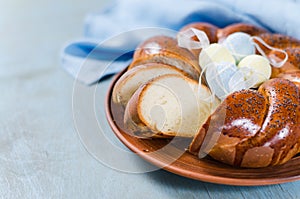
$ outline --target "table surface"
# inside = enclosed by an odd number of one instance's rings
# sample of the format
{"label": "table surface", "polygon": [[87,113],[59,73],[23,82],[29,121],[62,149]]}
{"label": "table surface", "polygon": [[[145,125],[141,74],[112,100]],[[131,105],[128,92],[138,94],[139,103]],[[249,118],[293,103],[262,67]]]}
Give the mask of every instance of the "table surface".
{"label": "table surface", "polygon": [[[227,186],[191,180],[162,170],[136,174],[119,171],[99,162],[85,149],[76,132],[74,125],[72,106],[72,92],[74,85],[74,80],[59,67],[59,53],[63,44],[69,40],[78,38],[82,35],[83,19],[87,13],[101,9],[106,2],[94,0],[87,1],[73,0],[46,0],[42,1],[34,0],[12,0],[10,1],[0,1],[0,89],[1,93],[0,108],[0,194],[2,198],[142,198],[285,198],[300,198],[300,181],[276,185],[256,187]],[[109,128],[104,127],[107,134],[113,134]],[[132,158],[131,163],[142,161],[137,158]],[[106,89],[99,91],[99,95],[105,95]],[[108,85],[110,80],[106,80],[104,84]]]}

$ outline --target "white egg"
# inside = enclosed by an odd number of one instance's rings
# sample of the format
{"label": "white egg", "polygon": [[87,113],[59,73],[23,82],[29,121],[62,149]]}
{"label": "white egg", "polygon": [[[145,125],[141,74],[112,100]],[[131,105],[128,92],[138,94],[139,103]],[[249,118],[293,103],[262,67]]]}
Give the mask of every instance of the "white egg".
{"label": "white egg", "polygon": [[235,64],[227,62],[222,62],[218,63],[211,64],[207,67],[206,72],[206,79],[209,86],[211,90],[218,98],[222,100],[229,94],[235,91],[245,88],[244,79],[243,73],[239,72],[239,71]]}
{"label": "white egg", "polygon": [[215,63],[226,62],[235,64],[235,60],[234,58],[231,54],[225,47],[220,44],[214,43],[215,44],[211,44],[209,47],[202,49],[202,50],[199,56],[199,62],[200,66],[202,69],[206,67],[208,64]]}
{"label": "white egg", "polygon": [[252,41],[251,40],[251,36],[248,34],[241,32],[236,32],[231,34],[223,41],[222,45],[224,45],[231,53],[234,57],[236,61],[236,63],[239,63],[241,59],[242,59],[247,56],[253,54],[255,54],[255,47]]}
{"label": "white egg", "polygon": [[265,81],[269,79],[271,75],[271,71],[272,71],[269,61],[269,60],[262,56],[258,55],[250,55],[242,59],[238,65],[238,68],[243,69],[245,70],[242,70],[245,76],[246,80],[250,80],[249,81],[252,79],[254,88],[257,87]]}

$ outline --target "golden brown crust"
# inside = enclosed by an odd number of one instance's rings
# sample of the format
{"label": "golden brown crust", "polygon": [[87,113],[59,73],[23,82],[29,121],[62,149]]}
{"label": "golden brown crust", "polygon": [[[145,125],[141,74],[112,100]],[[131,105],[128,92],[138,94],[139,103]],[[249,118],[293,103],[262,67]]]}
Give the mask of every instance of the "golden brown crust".
{"label": "golden brown crust", "polygon": [[[300,47],[296,48],[295,48],[287,47],[289,48],[284,48],[284,49],[288,56],[288,60],[287,61],[283,66],[279,68],[274,68],[273,66],[273,70],[272,73],[273,73],[272,77],[276,77],[279,73],[282,73],[292,71],[300,71]],[[272,51],[267,55],[271,58],[279,61],[283,60],[285,55],[284,54],[277,51]]]}
{"label": "golden brown crust", "polygon": [[[206,124],[205,122],[202,127],[199,131],[194,137],[190,145],[189,144],[189,149],[188,149],[190,153],[192,153],[194,155],[198,155],[199,152],[203,142],[206,135],[207,130],[206,130],[205,126],[208,122],[209,125],[209,121],[207,122],[206,120]],[[207,119],[210,120],[210,117]]]}
{"label": "golden brown crust", "polygon": [[[266,43],[273,47],[281,49],[292,48],[299,48],[300,46],[300,41],[292,37],[280,34],[266,33],[264,33],[259,35],[259,37],[263,39]],[[263,45],[262,48],[264,48]]]}
{"label": "golden brown crust", "polygon": [[[129,68],[133,68],[136,64],[147,63],[148,63],[150,59],[161,56],[175,58],[181,60],[183,60],[185,63],[190,65],[197,73],[200,73],[200,67],[198,63],[198,58],[197,58],[188,50],[184,48],[179,47],[177,44],[177,40],[173,38],[165,36],[156,36],[147,40],[137,47],[133,57],[133,61]],[[160,61],[160,59],[156,59],[156,61]]]}
{"label": "golden brown crust", "polygon": [[[295,72],[300,71],[300,69],[289,61],[287,61],[280,67],[276,67],[272,66],[272,69],[271,78],[275,78],[280,77],[281,74],[286,73]],[[273,51],[268,55],[269,57],[269,58],[274,60],[278,62],[282,61],[284,58],[283,56],[282,58],[282,53],[278,53]],[[289,58],[290,59],[291,59],[290,55]]]}
{"label": "golden brown crust", "polygon": [[291,72],[287,72],[279,74],[278,77],[290,80],[292,82],[297,85],[300,90],[300,71],[289,71]]}
{"label": "golden brown crust", "polygon": [[142,57],[155,54],[159,54],[161,51],[170,53],[174,54],[178,56],[183,56],[190,59],[196,59],[193,56],[187,49],[179,47],[177,44],[177,40],[173,38],[166,36],[155,36],[145,41],[137,47],[134,53],[133,59],[141,58]]}
{"label": "golden brown crust", "polygon": [[[190,152],[196,155],[198,154],[202,143],[203,137],[210,133],[219,133],[220,136],[213,148],[210,150],[209,155],[215,159],[234,166],[251,167],[265,167],[271,165],[283,164],[299,152],[300,133],[299,129],[300,121],[300,117],[299,90],[295,84],[288,80],[277,78],[265,82],[259,89],[259,91],[248,90],[238,91],[228,96],[215,111],[203,126],[199,133],[196,135],[189,148]],[[224,123],[216,122],[224,120]]]}
{"label": "golden brown crust", "polygon": [[[143,64],[158,63],[168,65],[174,67],[175,67],[184,73],[189,74],[187,75],[194,79],[198,79],[200,74],[199,67],[198,68],[198,69],[191,65],[187,65],[189,60],[188,60],[184,57],[180,57],[174,54],[164,51],[160,51],[160,53],[158,54],[153,54],[135,59],[131,64],[128,69],[130,70],[139,65]],[[171,62],[176,62],[176,64],[171,64]]]}
{"label": "golden brown crust", "polygon": [[278,78],[276,79],[272,79],[266,82],[260,86],[259,91],[261,93],[268,98],[269,107],[260,131],[252,139],[244,141],[237,146],[237,150],[238,152],[235,163],[236,165],[240,165],[243,160],[244,154],[250,149],[254,147],[269,147],[274,149],[274,153],[272,157],[272,161],[267,165],[263,166],[282,164],[282,160],[290,149],[294,147],[300,137],[300,132],[295,132],[295,126],[299,125],[300,120],[297,115],[300,107],[299,104],[299,89],[293,83],[288,80]]}
{"label": "golden brown crust", "polygon": [[283,49],[287,52],[288,56],[288,60],[291,64],[295,65],[300,71],[300,47],[291,48],[290,47]]}
{"label": "golden brown crust", "polygon": [[252,90],[243,90],[241,91],[235,92],[228,96],[219,106],[216,110],[206,122],[203,126],[200,133],[195,136],[194,140],[190,146],[189,151],[194,154],[198,153],[202,143],[199,143],[198,139],[204,135],[202,134],[209,132],[219,134],[221,135],[216,144],[209,153],[212,157],[216,159],[225,162],[224,158],[230,154],[231,158],[226,158],[226,163],[233,165],[235,158],[236,154],[235,147],[238,143],[244,140],[247,140],[255,135],[259,131],[264,119],[263,115],[267,112],[267,102],[266,98],[256,91]]}
{"label": "golden brown crust", "polygon": [[145,85],[141,85],[137,91],[136,91],[128,102],[125,110],[124,119],[124,123],[126,127],[128,133],[139,137],[140,136],[144,133],[146,126],[143,124],[138,115],[137,108],[136,108],[138,104],[138,99],[140,95],[143,91],[145,89]]}
{"label": "golden brown crust", "polygon": [[217,33],[218,41],[222,41],[223,40],[229,35],[235,32],[243,32],[248,34],[252,36],[255,36],[260,35],[264,33],[268,33],[268,31],[262,28],[260,28],[256,26],[248,24],[242,23],[237,23],[228,26],[222,29],[219,29]]}

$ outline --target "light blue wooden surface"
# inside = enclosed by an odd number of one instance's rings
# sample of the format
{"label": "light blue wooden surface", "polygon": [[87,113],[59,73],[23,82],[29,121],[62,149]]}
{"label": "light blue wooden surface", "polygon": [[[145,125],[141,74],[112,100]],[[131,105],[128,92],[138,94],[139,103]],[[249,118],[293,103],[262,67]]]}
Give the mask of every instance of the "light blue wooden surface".
{"label": "light blue wooden surface", "polygon": [[[81,36],[83,20],[86,13],[100,9],[105,2],[93,0],[89,1],[69,0],[42,0],[15,0],[7,1],[1,0],[0,6],[0,118],[0,197],[5,198],[160,198],[282,198],[300,198],[300,181],[278,185],[258,187],[239,187],[219,185],[191,180],[161,170],[142,174],[130,174],[111,169],[94,159],[86,150],[80,141],[74,127],[72,115],[72,98],[73,80],[59,66],[59,52],[63,43],[67,41]],[[109,81],[104,83],[108,85]]]}

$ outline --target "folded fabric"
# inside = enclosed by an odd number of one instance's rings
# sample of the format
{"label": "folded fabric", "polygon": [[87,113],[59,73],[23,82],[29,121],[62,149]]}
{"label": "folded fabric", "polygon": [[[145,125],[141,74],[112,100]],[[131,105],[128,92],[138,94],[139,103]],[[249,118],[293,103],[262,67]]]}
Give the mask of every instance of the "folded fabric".
{"label": "folded fabric", "polygon": [[[62,67],[76,79],[88,85],[96,82],[104,76],[113,74],[121,70],[128,65],[133,50],[140,42],[156,32],[152,30],[151,34],[140,34],[141,29],[152,27],[172,29],[166,35],[171,35],[173,30],[178,30],[187,23],[196,22],[208,22],[220,27],[223,27],[233,23],[242,22],[253,24],[267,29],[272,32],[276,32],[290,35],[300,39],[300,23],[299,19],[300,2],[290,0],[284,1],[268,0],[264,1],[258,0],[247,1],[225,0],[220,0],[212,2],[208,0],[179,0],[175,1],[169,0],[118,0],[101,12],[89,14],[86,19],[84,28],[85,32],[84,39],[69,44],[65,46],[62,52]],[[135,30],[138,30],[138,35]]]}

